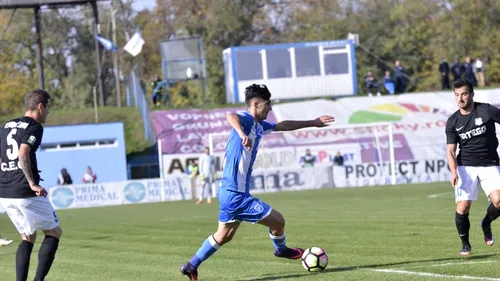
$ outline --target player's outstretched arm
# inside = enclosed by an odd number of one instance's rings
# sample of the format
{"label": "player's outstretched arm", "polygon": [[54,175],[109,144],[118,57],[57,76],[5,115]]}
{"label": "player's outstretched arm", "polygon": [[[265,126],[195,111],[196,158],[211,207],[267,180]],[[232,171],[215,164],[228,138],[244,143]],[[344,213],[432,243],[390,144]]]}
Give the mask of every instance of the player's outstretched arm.
{"label": "player's outstretched arm", "polygon": [[331,116],[325,115],[323,115],[313,120],[299,121],[291,120],[287,120],[277,123],[275,128],[274,131],[290,131],[311,127],[323,127],[331,125],[329,124],[335,121],[335,118]]}
{"label": "player's outstretched arm", "polygon": [[244,133],[243,128],[241,124],[241,122],[237,114],[232,113],[228,113],[226,117],[226,118],[228,122],[231,126],[238,134],[242,140],[242,145],[246,148],[248,149],[252,147],[252,142],[250,138]]}
{"label": "player's outstretched arm", "polygon": [[456,144],[447,144],[447,154],[446,152],[449,168],[451,173],[450,176],[450,182],[454,188],[456,186],[458,179],[457,169],[456,154]]}
{"label": "player's outstretched arm", "polygon": [[19,149],[19,153],[18,160],[20,162],[20,166],[29,184],[31,189],[35,192],[37,196],[46,196],[46,192],[45,189],[36,184],[34,178],[31,167],[31,163],[30,156],[31,147],[29,145],[22,143]]}

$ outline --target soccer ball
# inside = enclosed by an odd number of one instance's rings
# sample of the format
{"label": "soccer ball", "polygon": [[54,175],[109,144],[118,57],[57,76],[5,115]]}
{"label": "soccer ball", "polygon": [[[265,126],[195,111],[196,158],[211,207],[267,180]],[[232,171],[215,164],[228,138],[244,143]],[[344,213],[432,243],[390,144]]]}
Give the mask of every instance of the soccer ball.
{"label": "soccer ball", "polygon": [[318,247],[312,247],[305,250],[301,258],[303,267],[310,272],[318,272],[322,271],[327,267],[328,261],[328,257],[326,253],[322,248]]}

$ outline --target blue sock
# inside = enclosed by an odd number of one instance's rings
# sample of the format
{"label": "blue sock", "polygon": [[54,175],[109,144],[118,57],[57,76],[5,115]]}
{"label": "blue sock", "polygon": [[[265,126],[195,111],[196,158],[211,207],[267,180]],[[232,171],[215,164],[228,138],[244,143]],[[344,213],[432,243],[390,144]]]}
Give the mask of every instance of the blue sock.
{"label": "blue sock", "polygon": [[220,246],[216,241],[213,236],[214,235],[212,235],[207,238],[199,249],[193,257],[191,258],[190,262],[193,266],[197,268],[201,263],[207,259],[213,254],[220,248]]}
{"label": "blue sock", "polygon": [[286,236],[284,232],[282,235],[276,236],[272,235],[271,231],[269,234],[269,235],[276,250],[280,251],[287,248],[286,245]]}

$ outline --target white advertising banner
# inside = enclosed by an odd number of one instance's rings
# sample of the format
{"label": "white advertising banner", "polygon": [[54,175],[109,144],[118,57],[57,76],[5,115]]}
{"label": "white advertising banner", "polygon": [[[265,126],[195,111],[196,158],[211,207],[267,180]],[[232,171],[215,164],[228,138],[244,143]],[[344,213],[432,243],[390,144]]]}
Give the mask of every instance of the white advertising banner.
{"label": "white advertising banner", "polygon": [[269,192],[300,190],[327,188],[333,187],[332,175],[331,168],[327,166],[322,167],[308,168],[271,169],[267,170],[261,169],[252,173],[251,180],[251,193],[254,194]]}
{"label": "white advertising banner", "polygon": [[[386,163],[381,165],[374,163],[369,164],[358,164],[333,167],[333,175],[335,187],[357,187],[381,185],[391,185],[391,172],[392,168],[390,164]],[[445,159],[436,159],[434,160],[422,160],[400,161],[395,163],[396,184],[422,183],[433,182],[440,182],[449,180],[449,170]]]}
{"label": "white advertising banner", "polygon": [[[131,180],[132,181],[113,182],[97,184],[89,184],[73,185],[57,186],[49,188],[49,198],[55,209],[78,208],[83,208],[116,205],[146,203],[165,201],[187,200],[192,198],[190,184],[190,180],[188,176],[171,176],[165,178],[163,182],[159,179]],[[163,186],[163,196],[162,193],[162,184]]]}
{"label": "white advertising banner", "polygon": [[[380,184],[386,184],[391,173],[382,173],[380,166],[389,165],[390,159],[388,127],[375,124],[381,122],[392,123],[393,133],[394,157],[397,166],[413,168],[404,174],[397,172],[396,181],[400,183],[439,181],[447,181],[445,129],[447,118],[458,109],[452,91],[441,92],[416,93],[377,97],[356,97],[340,98],[334,101],[322,99],[287,103],[274,105],[269,118],[270,122],[279,122],[285,120],[309,120],[323,114],[333,115],[336,120],[330,127],[320,130],[301,130],[283,133],[275,133],[262,138],[254,168],[254,173],[264,170],[300,168],[300,159],[308,148],[317,159],[316,166],[331,165],[334,156],[338,152],[343,156],[345,167],[336,167],[335,177],[335,186],[356,186]],[[171,175],[177,173],[184,173],[188,159],[197,159],[200,154],[189,154],[177,152],[163,155],[164,165],[164,175]],[[476,89],[474,99],[478,102],[486,102],[500,108],[500,89]],[[220,117],[221,125],[216,131],[204,126],[204,135],[198,141],[200,146],[206,146],[208,133],[229,132],[229,125]],[[214,154],[220,170],[226,140],[220,136],[214,142]],[[429,169],[430,164],[437,161],[446,167],[438,172]],[[212,118],[219,111],[199,110],[198,114]],[[184,126],[189,126],[189,122],[196,124],[197,120],[188,120]],[[197,127],[193,127],[189,134],[196,134]],[[173,128],[167,126],[162,129],[170,132]],[[496,124],[497,135],[500,131],[500,126]],[[376,171],[376,175],[371,174]]]}

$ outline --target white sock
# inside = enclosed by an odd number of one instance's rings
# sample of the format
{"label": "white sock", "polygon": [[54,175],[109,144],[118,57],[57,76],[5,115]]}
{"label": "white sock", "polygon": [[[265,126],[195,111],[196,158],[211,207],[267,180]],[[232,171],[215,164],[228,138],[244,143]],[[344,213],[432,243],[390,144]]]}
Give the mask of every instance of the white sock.
{"label": "white sock", "polygon": [[202,201],[203,199],[203,193],[204,189],[202,186],[199,196],[199,201]]}
{"label": "white sock", "polygon": [[211,191],[211,196],[216,197],[217,195],[216,193],[217,189],[217,185],[214,183],[212,183],[210,187]]}

